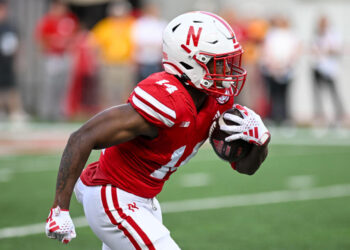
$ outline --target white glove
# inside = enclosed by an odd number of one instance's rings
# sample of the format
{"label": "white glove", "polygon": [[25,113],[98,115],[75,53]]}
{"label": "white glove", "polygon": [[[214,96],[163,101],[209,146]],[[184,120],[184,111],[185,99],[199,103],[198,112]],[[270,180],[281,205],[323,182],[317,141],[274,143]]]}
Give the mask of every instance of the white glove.
{"label": "white glove", "polygon": [[229,125],[221,124],[220,127],[221,130],[230,134],[232,134],[224,139],[228,142],[236,140],[242,139],[250,143],[253,143],[259,146],[263,145],[267,142],[270,137],[270,133],[262,121],[260,116],[250,109],[244,106],[238,105],[240,104],[235,104],[233,107],[238,109],[242,114],[243,118],[229,113],[224,114],[224,118],[239,124],[237,125]]}
{"label": "white glove", "polygon": [[46,225],[45,230],[46,234],[49,238],[56,239],[65,244],[69,243],[72,239],[76,237],[76,234],[74,225],[72,220],[69,214],[69,210],[63,210],[58,206],[56,207],[51,209],[48,217],[46,221]]}

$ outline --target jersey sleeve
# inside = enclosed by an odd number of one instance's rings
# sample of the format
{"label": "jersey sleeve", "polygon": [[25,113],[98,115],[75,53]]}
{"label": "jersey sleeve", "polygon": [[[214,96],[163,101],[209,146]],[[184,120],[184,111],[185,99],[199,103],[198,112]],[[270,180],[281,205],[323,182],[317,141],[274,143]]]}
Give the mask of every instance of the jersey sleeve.
{"label": "jersey sleeve", "polygon": [[144,84],[140,83],[134,90],[130,96],[128,100],[137,112],[141,114],[147,121],[159,127],[167,128],[172,127],[176,124],[178,118],[175,106],[175,100],[169,93],[165,91],[163,87],[156,84]]}

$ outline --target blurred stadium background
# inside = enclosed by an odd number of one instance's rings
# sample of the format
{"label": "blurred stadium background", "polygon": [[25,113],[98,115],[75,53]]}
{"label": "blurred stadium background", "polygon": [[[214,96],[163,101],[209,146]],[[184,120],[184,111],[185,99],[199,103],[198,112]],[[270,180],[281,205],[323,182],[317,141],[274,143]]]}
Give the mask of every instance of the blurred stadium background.
{"label": "blurred stadium background", "polygon": [[[350,10],[350,3],[346,0],[309,0],[305,1],[289,0],[284,0],[277,6],[273,0],[247,1],[226,0],[216,1],[205,0],[193,1],[180,0],[176,1],[166,1],[154,0],[160,10],[160,16],[166,20],[170,20],[177,15],[187,11],[199,9],[209,10],[220,14],[223,9],[233,9],[237,19],[247,24],[249,20],[260,19],[267,20],[277,14],[283,15],[289,19],[296,37],[301,41],[302,50],[295,66],[295,78],[290,88],[288,100],[291,117],[300,124],[312,124],[312,115],[313,109],[311,76],[310,72],[311,56],[310,46],[318,17],[322,14],[327,15],[336,29],[340,32],[343,42],[339,75],[337,77],[340,96],[348,116],[350,112],[350,99],[346,97],[350,90],[348,82],[348,70],[350,66],[350,32],[348,28],[350,24],[350,18],[348,14]],[[47,12],[50,0],[13,0],[9,1],[10,9],[10,18],[19,31],[21,44],[17,62],[18,82],[25,110],[32,115],[38,114],[41,89],[43,84],[42,75],[42,56],[39,52],[39,47],[34,35],[35,28],[39,19]],[[85,21],[90,28],[106,15],[106,9],[109,1],[97,0],[67,0],[71,7],[80,18]],[[330,116],[334,113],[329,97],[326,95],[324,100],[327,111]],[[132,0],[133,8],[140,8],[143,0]],[[248,81],[247,86],[255,83]]]}
{"label": "blurred stadium background", "polygon": [[[278,2],[270,0],[248,0],[244,1],[228,0],[169,1],[153,0],[159,10],[159,19],[167,21],[184,12],[199,9],[225,14],[232,19],[232,25],[242,30],[243,43],[247,53],[246,61],[249,77],[242,95],[238,101],[258,111],[270,125],[272,136],[269,157],[257,174],[251,177],[239,175],[233,172],[228,165],[218,159],[207,144],[194,159],[173,177],[165,187],[159,198],[164,210],[164,222],[182,249],[350,249],[350,172],[349,168],[350,156],[350,86],[348,82],[350,64],[350,2],[346,0],[283,0]],[[82,122],[102,108],[102,104],[88,103],[88,109],[76,110],[76,104],[68,101],[80,95],[68,88],[64,94],[63,115],[52,120],[41,113],[43,94],[45,69],[43,65],[45,54],[40,46],[36,32],[39,20],[48,12],[51,0],[9,0],[8,5],[8,20],[17,30],[19,43],[14,66],[17,86],[22,108],[21,114],[13,117],[7,117],[6,112],[0,109],[0,249],[58,249],[66,247],[45,238],[43,231],[48,209],[52,202],[58,165],[63,148],[70,133],[79,127]],[[290,23],[291,29],[300,44],[294,64],[294,77],[287,94],[289,117],[281,122],[271,120],[266,88],[259,74],[260,50],[269,26],[269,20],[276,16],[284,16]],[[325,118],[315,117],[314,109],[311,67],[313,61],[312,42],[317,21],[320,15],[326,15],[335,29],[339,32],[342,42],[341,51],[339,55],[339,72],[336,76],[337,89],[344,111],[341,118],[337,117],[337,108],[328,92],[322,93],[322,104],[325,109]],[[106,17],[110,1],[100,0],[66,0],[65,3],[89,33],[99,21]],[[71,206],[72,216],[77,226],[78,238],[70,243],[69,249],[100,249],[101,244],[86,225],[81,207],[73,197]],[[130,0],[131,14],[136,20],[141,16],[144,0]],[[99,152],[94,152],[89,161],[97,160]],[[85,83],[93,89],[101,82],[97,80],[96,86]],[[137,67],[131,65],[134,75]],[[96,67],[97,71],[102,68],[101,64]]]}

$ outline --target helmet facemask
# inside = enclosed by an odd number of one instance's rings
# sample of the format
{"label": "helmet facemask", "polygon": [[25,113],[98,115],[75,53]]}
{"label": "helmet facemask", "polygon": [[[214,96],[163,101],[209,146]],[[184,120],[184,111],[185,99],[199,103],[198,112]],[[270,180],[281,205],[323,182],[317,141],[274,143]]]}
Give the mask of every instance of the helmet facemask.
{"label": "helmet facemask", "polygon": [[[238,96],[242,89],[244,85],[246,78],[246,72],[241,66],[242,50],[236,52],[227,54],[217,54],[215,55],[207,53],[199,53],[199,61],[196,56],[194,58],[198,64],[200,64],[204,68],[205,72],[201,86],[205,91],[216,96],[226,95],[227,96]],[[226,91],[230,88],[232,88],[232,91]]]}

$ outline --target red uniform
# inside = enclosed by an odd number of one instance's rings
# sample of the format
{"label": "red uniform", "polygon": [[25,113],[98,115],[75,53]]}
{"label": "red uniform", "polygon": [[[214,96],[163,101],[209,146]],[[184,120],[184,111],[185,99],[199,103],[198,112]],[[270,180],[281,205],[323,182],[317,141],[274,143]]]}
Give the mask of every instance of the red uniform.
{"label": "red uniform", "polygon": [[130,141],[102,150],[99,161],[91,164],[82,172],[81,179],[84,184],[89,186],[111,184],[130,193],[147,198],[151,198],[157,195],[162,189],[164,183],[177,168],[188,162],[197,152],[199,148],[208,137],[209,129],[213,120],[233,105],[233,98],[225,96],[218,98],[209,96],[198,114],[191,96],[179,80],[174,76],[165,72],[160,72],[152,75],[139,83],[128,100],[137,112],[149,122],[158,127],[158,137],[151,140],[145,137],[140,136]]}

